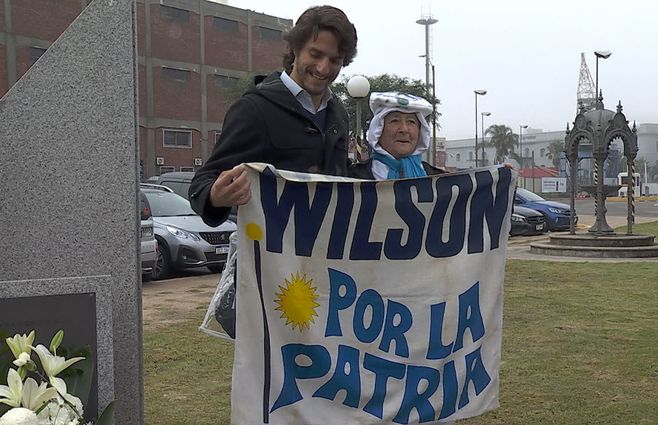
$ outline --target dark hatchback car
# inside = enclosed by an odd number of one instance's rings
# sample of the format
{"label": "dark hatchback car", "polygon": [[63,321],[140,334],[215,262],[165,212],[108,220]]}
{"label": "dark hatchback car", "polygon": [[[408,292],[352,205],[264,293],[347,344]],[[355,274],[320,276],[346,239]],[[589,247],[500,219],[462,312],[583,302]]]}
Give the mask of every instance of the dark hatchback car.
{"label": "dark hatchback car", "polygon": [[[570,207],[563,203],[546,200],[540,196],[532,192],[522,188],[517,188],[515,194],[514,201],[514,205],[529,208],[537,211],[543,214],[548,225],[548,230],[552,231],[559,230],[569,230],[570,226]],[[578,216],[575,217],[577,223]]]}
{"label": "dark hatchback car", "polygon": [[[189,200],[188,194],[190,185],[195,173],[193,172],[168,172],[170,173],[165,173],[158,177],[157,184],[169,187],[177,194]],[[229,215],[228,219],[237,224],[237,207],[233,207]]]}
{"label": "dark hatchback car", "polygon": [[543,214],[535,210],[515,205],[512,212],[510,234],[511,236],[526,235],[540,235],[548,231],[548,226]]}

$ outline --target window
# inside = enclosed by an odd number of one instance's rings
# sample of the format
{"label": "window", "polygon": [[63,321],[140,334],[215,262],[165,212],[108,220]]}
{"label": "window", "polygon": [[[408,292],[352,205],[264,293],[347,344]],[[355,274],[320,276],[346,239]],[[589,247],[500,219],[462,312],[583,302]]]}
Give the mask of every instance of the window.
{"label": "window", "polygon": [[462,154],[458,153],[456,155],[456,161],[459,162],[461,161],[461,155]]}
{"label": "window", "polygon": [[163,144],[165,147],[192,148],[192,132],[184,130],[164,130],[163,135]]}
{"label": "window", "polygon": [[543,158],[545,155],[545,149],[543,148],[540,149],[540,155],[539,153],[540,158]]}
{"label": "window", "polygon": [[282,32],[278,30],[271,29],[269,28],[259,27],[260,29],[261,39],[266,40],[276,41],[280,41],[282,38]]}
{"label": "window", "polygon": [[181,172],[194,172],[195,170],[195,168],[191,166],[181,166],[180,169]]}
{"label": "window", "polygon": [[469,161],[472,161],[473,159],[473,152],[469,152]]}
{"label": "window", "polygon": [[174,68],[165,67],[161,67],[162,77],[168,79],[173,80],[179,82],[189,82],[191,73],[189,70],[178,69]]}
{"label": "window", "polygon": [[239,32],[239,26],[237,21],[218,17],[213,17],[213,27],[219,31],[224,32]]}
{"label": "window", "polygon": [[215,131],[215,143],[219,143],[218,142],[222,133],[221,131]]}
{"label": "window", "polygon": [[34,63],[45,53],[46,49],[41,48],[37,47],[30,47],[29,50],[30,59],[32,63]]}
{"label": "window", "polygon": [[174,166],[161,166],[159,168],[160,172],[160,176],[161,175],[165,173],[172,172],[176,171]]}
{"label": "window", "polygon": [[189,21],[189,11],[168,6],[160,5],[160,15],[163,17],[172,21],[178,22],[185,23]]}
{"label": "window", "polygon": [[229,89],[233,88],[237,86],[240,79],[235,77],[228,76],[215,74],[215,84],[219,87],[223,89]]}

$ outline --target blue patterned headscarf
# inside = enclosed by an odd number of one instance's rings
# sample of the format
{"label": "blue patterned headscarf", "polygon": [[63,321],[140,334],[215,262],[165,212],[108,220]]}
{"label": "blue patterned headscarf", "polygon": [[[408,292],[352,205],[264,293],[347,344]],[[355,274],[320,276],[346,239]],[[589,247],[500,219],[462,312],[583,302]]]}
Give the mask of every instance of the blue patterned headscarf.
{"label": "blue patterned headscarf", "polygon": [[[429,147],[431,138],[430,129],[425,117],[433,111],[430,103],[424,99],[410,94],[395,92],[373,92],[370,96],[370,105],[373,115],[367,135],[367,140],[374,151],[372,165],[373,176],[378,179],[421,177],[426,175],[421,160],[422,155]],[[383,149],[379,143],[384,125],[384,117],[389,113],[396,111],[407,113],[416,113],[420,124],[419,138],[415,151],[408,157],[397,159]]]}
{"label": "blue patterned headscarf", "polygon": [[427,175],[423,167],[421,156],[420,154],[412,155],[404,158],[396,159],[390,155],[375,152],[372,157],[373,161],[377,161],[388,167],[387,179],[422,177]]}

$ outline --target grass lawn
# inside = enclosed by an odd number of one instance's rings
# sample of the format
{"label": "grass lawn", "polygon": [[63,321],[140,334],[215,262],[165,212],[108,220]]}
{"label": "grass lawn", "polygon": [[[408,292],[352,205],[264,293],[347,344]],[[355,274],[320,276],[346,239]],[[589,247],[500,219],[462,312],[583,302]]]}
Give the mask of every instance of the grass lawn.
{"label": "grass lawn", "polygon": [[[483,416],[458,422],[465,425],[501,425],[568,424],[581,425],[658,424],[658,263],[568,263],[510,260],[506,267],[503,350],[501,369],[500,408]],[[179,325],[144,330],[145,395],[145,420],[152,425],[195,424],[230,424],[230,398],[233,345],[201,333],[197,329],[207,306],[203,304]],[[658,222],[634,226],[634,233],[658,233]]]}

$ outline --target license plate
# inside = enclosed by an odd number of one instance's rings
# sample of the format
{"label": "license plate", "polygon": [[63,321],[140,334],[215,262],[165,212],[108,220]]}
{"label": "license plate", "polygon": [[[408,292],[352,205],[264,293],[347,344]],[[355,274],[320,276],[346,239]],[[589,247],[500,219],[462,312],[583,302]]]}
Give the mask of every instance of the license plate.
{"label": "license plate", "polygon": [[229,247],[227,246],[222,246],[220,247],[216,247],[215,252],[217,254],[227,254],[229,250]]}
{"label": "license plate", "polygon": [[536,230],[543,230],[544,225],[542,224],[538,225],[536,225]]}

